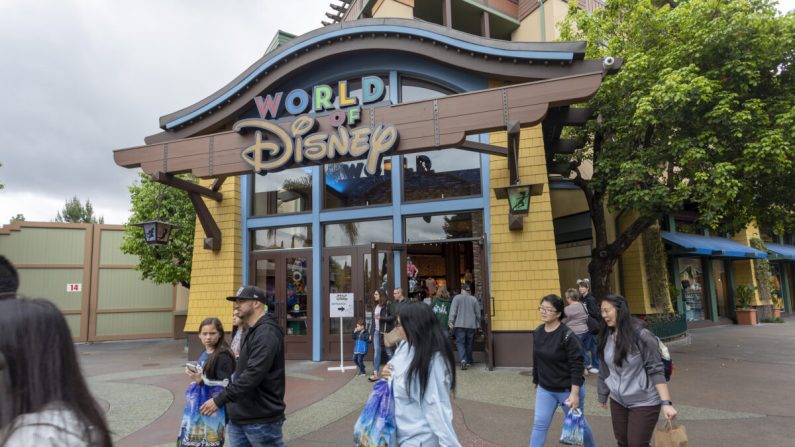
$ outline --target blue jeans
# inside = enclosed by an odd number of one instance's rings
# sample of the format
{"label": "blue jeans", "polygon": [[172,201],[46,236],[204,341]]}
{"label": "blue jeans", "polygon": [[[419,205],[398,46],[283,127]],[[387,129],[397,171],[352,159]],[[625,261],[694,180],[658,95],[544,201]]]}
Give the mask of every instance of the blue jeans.
{"label": "blue jeans", "polygon": [[472,350],[474,340],[475,330],[474,328],[466,328],[454,327],[457,349],[460,361],[469,364],[473,363]]}
{"label": "blue jeans", "polygon": [[230,421],[226,430],[226,445],[230,447],[285,447],[282,437],[282,429],[284,418],[280,421],[268,424],[251,424],[239,425]]}
{"label": "blue jeans", "polygon": [[583,347],[584,352],[588,352],[590,355],[590,366],[593,368],[600,369],[600,363],[598,353],[598,349],[596,337],[594,334],[587,333],[586,343]]}
{"label": "blue jeans", "polygon": [[379,330],[375,330],[373,334],[372,344],[374,348],[374,359],[373,357],[374,372],[377,376],[380,374],[381,350],[382,349],[381,344],[381,335]]}
{"label": "blue jeans", "polygon": [[[584,365],[586,369],[592,367],[593,363],[594,356],[591,351],[591,346],[595,345],[594,340],[594,336],[586,331],[585,333],[576,335],[581,343],[583,354]],[[598,365],[598,359],[597,362]]]}
{"label": "blue jeans", "polygon": [[[564,405],[564,401],[569,397],[570,392],[566,391],[562,392],[553,392],[545,389],[539,385],[536,390],[536,398],[534,414],[534,422],[529,447],[543,447],[545,443],[548,430],[554,415],[555,410],[560,406],[563,408],[564,414],[569,412],[569,408]],[[580,408],[583,412],[584,432],[584,447],[595,447],[596,445],[590,426],[585,418],[584,403],[586,393],[584,383],[579,392]]]}
{"label": "blue jeans", "polygon": [[367,372],[365,371],[364,358],[365,354],[359,353],[355,353],[352,359],[356,365],[359,369],[360,374],[364,374]]}

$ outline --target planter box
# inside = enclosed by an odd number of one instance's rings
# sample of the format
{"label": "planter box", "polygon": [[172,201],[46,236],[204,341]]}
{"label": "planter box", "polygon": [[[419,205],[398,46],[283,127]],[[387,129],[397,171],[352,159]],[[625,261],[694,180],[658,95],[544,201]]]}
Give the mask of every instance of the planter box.
{"label": "planter box", "polygon": [[737,324],[744,325],[757,325],[757,311],[754,309],[746,309],[740,310],[739,308],[736,312]]}
{"label": "planter box", "polygon": [[774,319],[782,317],[781,316],[781,309],[775,308],[774,307],[772,314],[772,315]]}

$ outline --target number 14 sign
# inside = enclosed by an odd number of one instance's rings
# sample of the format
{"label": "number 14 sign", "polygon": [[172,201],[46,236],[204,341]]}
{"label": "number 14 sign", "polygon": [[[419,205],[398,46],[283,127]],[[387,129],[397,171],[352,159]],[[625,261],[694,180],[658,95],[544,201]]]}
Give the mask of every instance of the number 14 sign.
{"label": "number 14 sign", "polygon": [[81,292],[82,290],[82,284],[80,283],[72,283],[66,285],[66,292]]}

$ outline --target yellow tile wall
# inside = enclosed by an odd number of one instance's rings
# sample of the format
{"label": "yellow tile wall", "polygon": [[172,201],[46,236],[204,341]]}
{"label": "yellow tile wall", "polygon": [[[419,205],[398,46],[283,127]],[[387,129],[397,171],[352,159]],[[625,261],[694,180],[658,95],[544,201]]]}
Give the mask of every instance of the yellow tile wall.
{"label": "yellow tile wall", "polygon": [[[190,294],[185,332],[197,332],[202,320],[209,317],[217,317],[222,321],[225,331],[231,331],[232,304],[224,298],[233,294],[242,284],[242,243],[240,205],[240,177],[230,177],[225,181],[220,190],[224,199],[219,203],[211,199],[204,199],[222,234],[221,250],[217,252],[203,248],[204,232],[197,218],[195,225],[195,233]],[[207,186],[212,185],[212,180],[201,180],[200,184]]]}
{"label": "yellow tile wall", "polygon": [[[492,305],[493,309],[492,328],[496,331],[533,330],[540,322],[537,309],[541,298],[548,294],[559,294],[559,280],[550,195],[541,128],[537,127],[522,129],[520,136],[519,155],[519,176],[522,183],[540,183],[544,184],[542,196],[532,196],[529,215],[524,217],[524,227],[522,231],[509,231],[508,226],[509,209],[507,200],[497,200],[492,188],[508,186],[509,176],[506,157],[490,156],[491,187],[490,200],[491,249],[490,253]],[[490,135],[491,144],[503,146],[507,144],[507,132],[497,132]]]}
{"label": "yellow tile wall", "polygon": [[[656,312],[650,304],[650,293],[649,293],[645,262],[645,251],[641,235],[639,236],[624,253],[621,258],[621,271],[623,290],[626,299],[630,307],[631,312],[635,314],[647,314]],[[637,218],[637,214],[633,212],[625,214],[620,218],[619,227],[622,232]],[[618,269],[618,265],[615,265],[614,270]]]}

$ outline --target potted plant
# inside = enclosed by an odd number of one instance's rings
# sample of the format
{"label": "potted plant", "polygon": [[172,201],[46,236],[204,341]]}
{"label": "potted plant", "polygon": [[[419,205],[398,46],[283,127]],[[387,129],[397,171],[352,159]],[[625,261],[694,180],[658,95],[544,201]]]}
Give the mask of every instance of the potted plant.
{"label": "potted plant", "polygon": [[783,308],[783,303],[782,298],[778,297],[777,293],[773,293],[772,297],[773,309],[773,318],[776,319],[781,317],[781,313]]}
{"label": "potted plant", "polygon": [[753,325],[757,324],[757,320],[756,309],[751,308],[751,303],[755,287],[748,285],[738,285],[735,289],[736,311],[735,309],[737,324],[746,325]]}

